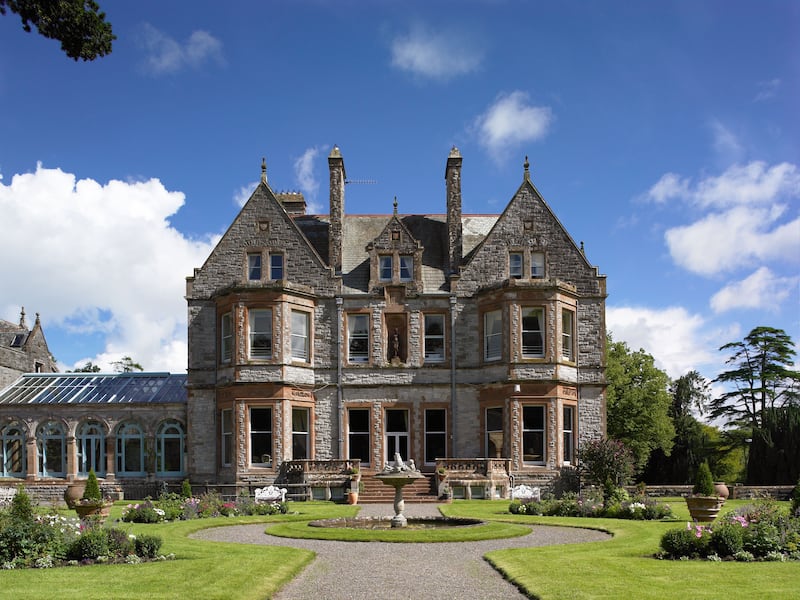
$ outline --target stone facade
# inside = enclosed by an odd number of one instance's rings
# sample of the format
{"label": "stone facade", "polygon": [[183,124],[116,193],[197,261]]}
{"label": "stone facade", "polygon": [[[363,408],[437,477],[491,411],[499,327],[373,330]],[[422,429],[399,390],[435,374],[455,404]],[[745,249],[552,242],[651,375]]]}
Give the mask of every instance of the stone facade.
{"label": "stone facade", "polygon": [[299,195],[275,194],[267,181],[265,166],[259,185],[202,267],[187,279],[189,350],[187,423],[187,463],[191,479],[231,483],[272,482],[286,460],[360,460],[363,470],[378,470],[398,452],[431,472],[439,459],[476,458],[505,459],[515,477],[540,481],[550,478],[564,465],[573,464],[579,443],[605,434],[605,278],[590,264],[533,185],[526,160],[522,182],[501,215],[461,215],[461,155],[455,147],[447,157],[445,215],[402,215],[395,211],[384,216],[346,215],[344,204],[346,178],[342,153],[335,146],[329,157],[330,215],[304,215]]}
{"label": "stone facade", "polygon": [[14,382],[24,373],[34,372],[49,373],[57,371],[55,360],[50,353],[45,338],[38,312],[33,329],[29,329],[26,323],[24,307],[21,311],[20,320],[18,324],[0,320],[0,390]]}

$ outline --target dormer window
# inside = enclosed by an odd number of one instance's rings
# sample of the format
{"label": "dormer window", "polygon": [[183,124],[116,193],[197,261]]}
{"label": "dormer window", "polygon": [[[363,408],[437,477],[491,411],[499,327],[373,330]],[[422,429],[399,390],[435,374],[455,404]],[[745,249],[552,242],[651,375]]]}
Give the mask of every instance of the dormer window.
{"label": "dormer window", "polygon": [[511,278],[518,279],[522,278],[523,272],[523,253],[514,252],[509,254],[509,277]]}
{"label": "dormer window", "polygon": [[392,256],[388,255],[383,255],[379,257],[380,263],[380,272],[379,277],[381,281],[392,281]]}
{"label": "dormer window", "polygon": [[411,281],[413,278],[413,257],[408,255],[402,255],[399,257],[400,261],[400,281]]}
{"label": "dormer window", "polygon": [[282,280],[284,277],[284,255],[279,253],[270,254],[270,280]]}

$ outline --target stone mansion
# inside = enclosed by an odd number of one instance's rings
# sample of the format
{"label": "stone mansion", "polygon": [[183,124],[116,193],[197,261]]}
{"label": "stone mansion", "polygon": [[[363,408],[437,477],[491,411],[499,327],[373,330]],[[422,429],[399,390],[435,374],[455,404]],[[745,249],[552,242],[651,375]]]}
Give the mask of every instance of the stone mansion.
{"label": "stone mansion", "polygon": [[[67,446],[62,477],[82,473],[81,419],[96,421],[102,471],[113,478],[168,478],[236,485],[264,485],[286,476],[288,466],[319,473],[358,461],[364,474],[380,470],[398,453],[431,474],[440,465],[493,478],[493,472],[516,481],[546,482],[563,466],[574,464],[582,441],[605,435],[605,277],[589,262],[534,186],[526,158],[520,185],[500,215],[462,215],[461,154],[453,147],[445,165],[444,214],[402,215],[395,200],[393,214],[353,215],[345,213],[346,174],[343,156],[335,145],[328,157],[330,185],[329,215],[307,215],[302,193],[276,193],[269,184],[264,163],[260,183],[203,265],[186,279],[189,354],[184,396],[80,407],[73,403],[74,417],[59,416]],[[16,427],[30,454],[37,451],[33,408],[7,400],[14,385],[0,393],[0,427]],[[136,452],[161,448],[161,464],[144,457],[129,474],[119,456],[127,436],[140,435]],[[179,442],[168,449],[160,435],[159,411],[168,408]],[[53,417],[55,407],[35,407]],[[29,465],[28,478],[43,475]],[[158,469],[171,461],[174,471]],[[138,419],[138,429],[124,429]],[[10,438],[4,433],[4,453]]]}

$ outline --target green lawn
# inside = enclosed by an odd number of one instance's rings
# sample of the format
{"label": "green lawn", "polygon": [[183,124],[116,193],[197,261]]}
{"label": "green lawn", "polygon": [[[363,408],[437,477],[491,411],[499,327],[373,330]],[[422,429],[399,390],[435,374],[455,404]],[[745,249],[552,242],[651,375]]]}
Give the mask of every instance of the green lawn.
{"label": "green lawn", "polygon": [[[779,599],[796,598],[800,592],[800,563],[753,563],[657,560],[651,557],[658,549],[661,536],[667,529],[684,526],[689,517],[682,499],[673,499],[671,504],[680,521],[671,523],[599,519],[517,516],[505,512],[508,501],[455,502],[444,509],[448,515],[481,518],[500,518],[518,523],[578,526],[585,526],[607,530],[615,536],[610,541],[536,548],[493,551],[486,557],[498,570],[533,598],[552,599],[613,598],[660,599],[740,598]],[[724,508],[728,510],[747,503],[743,501],[729,501]]]}
{"label": "green lawn", "polygon": [[[494,521],[489,530],[508,533],[519,525],[541,524],[590,527],[610,531],[614,536],[610,541],[491,552],[487,558],[496,568],[533,598],[638,598],[797,598],[800,579],[800,563],[717,563],[706,561],[663,561],[652,558],[664,530],[683,526],[688,518],[684,503],[677,498],[672,505],[680,520],[672,523],[614,520],[519,516],[507,513],[508,501],[456,501],[442,508],[446,514]],[[188,539],[190,533],[206,527],[248,523],[299,522],[286,528],[302,530],[300,521],[355,515],[357,507],[320,502],[290,503],[299,514],[268,517],[244,517],[205,519],[154,525],[122,524],[133,533],[146,532],[164,537],[163,553],[174,553],[177,560],[136,565],[104,565],[37,570],[3,571],[0,575],[0,596],[22,600],[55,597],[64,599],[223,598],[250,599],[270,597],[313,559],[313,553],[292,548],[235,544]],[[114,507],[112,518],[120,515],[124,503]],[[744,502],[728,501],[727,510]]]}

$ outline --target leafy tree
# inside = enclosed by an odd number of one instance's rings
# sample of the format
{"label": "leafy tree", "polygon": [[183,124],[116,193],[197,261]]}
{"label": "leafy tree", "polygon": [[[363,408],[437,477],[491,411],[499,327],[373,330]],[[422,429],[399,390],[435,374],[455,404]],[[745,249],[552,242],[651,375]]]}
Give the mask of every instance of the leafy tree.
{"label": "leafy tree", "polygon": [[792,358],[796,353],[790,336],[780,329],[762,326],[754,328],[743,340],[723,345],[719,350],[732,352],[726,363],[733,368],[718,375],[714,381],[731,386],[731,390],[711,400],[709,415],[714,419],[722,417],[730,423],[755,429],[762,427],[767,410],[798,404],[800,400],[800,372],[788,368],[794,365]]}
{"label": "leafy tree", "polygon": [[112,362],[113,370],[118,373],[138,371],[144,371],[143,367],[138,363],[134,362],[130,356],[126,356],[121,359],[117,361]]}
{"label": "leafy tree", "polygon": [[66,371],[69,372],[77,372],[75,373],[82,372],[91,373],[100,372],[101,368],[90,361],[87,361],[84,366],[73,371]]}
{"label": "leafy tree", "polygon": [[634,468],[634,458],[629,448],[623,443],[612,439],[605,438],[591,440],[583,443],[579,451],[579,469],[582,476],[587,480],[603,487],[604,504],[617,488],[623,486],[629,482],[633,474]]}
{"label": "leafy tree", "polygon": [[789,484],[797,480],[800,471],[800,406],[787,406],[781,408],[767,409],[763,416],[762,427],[753,430],[752,441],[750,445],[747,479],[748,483],[761,485],[780,484]]}
{"label": "leafy tree", "polygon": [[0,14],[5,15],[7,10],[20,16],[24,30],[30,32],[34,25],[42,36],[60,41],[62,49],[71,59],[89,61],[112,52],[112,42],[117,38],[112,32],[111,24],[105,21],[105,14],[99,11],[99,5],[93,0],[0,0]]}
{"label": "leafy tree", "polygon": [[637,469],[644,467],[652,451],[659,448],[668,456],[671,452],[675,430],[669,415],[671,400],[668,390],[669,378],[665,372],[655,367],[654,358],[643,350],[632,352],[625,342],[614,342],[609,335],[607,347],[607,360],[606,377],[608,385],[606,393],[607,407],[607,433],[610,438],[624,442],[632,451]]}

